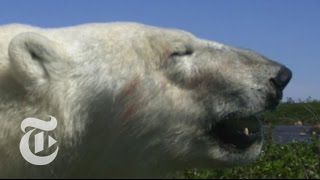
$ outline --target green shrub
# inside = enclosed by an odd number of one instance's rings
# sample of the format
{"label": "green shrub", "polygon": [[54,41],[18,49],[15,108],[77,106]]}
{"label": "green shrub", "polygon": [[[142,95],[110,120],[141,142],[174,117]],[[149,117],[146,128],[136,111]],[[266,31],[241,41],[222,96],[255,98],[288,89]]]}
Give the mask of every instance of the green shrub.
{"label": "green shrub", "polygon": [[309,98],[310,99],[308,99],[304,101],[294,102],[293,100],[289,100],[286,102],[280,104],[276,110],[269,112],[264,113],[262,116],[264,120],[265,123],[274,125],[279,124],[288,124],[293,125],[295,122],[300,121],[307,125],[311,125],[316,123],[320,123],[320,101]]}

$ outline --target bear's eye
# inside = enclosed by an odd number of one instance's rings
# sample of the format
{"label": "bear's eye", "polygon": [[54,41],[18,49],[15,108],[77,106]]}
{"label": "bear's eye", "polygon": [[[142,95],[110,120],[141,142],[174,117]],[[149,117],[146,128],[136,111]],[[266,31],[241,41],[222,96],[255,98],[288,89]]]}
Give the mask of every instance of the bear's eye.
{"label": "bear's eye", "polygon": [[193,51],[191,49],[187,49],[184,51],[178,51],[174,52],[169,56],[174,57],[189,56],[193,54]]}

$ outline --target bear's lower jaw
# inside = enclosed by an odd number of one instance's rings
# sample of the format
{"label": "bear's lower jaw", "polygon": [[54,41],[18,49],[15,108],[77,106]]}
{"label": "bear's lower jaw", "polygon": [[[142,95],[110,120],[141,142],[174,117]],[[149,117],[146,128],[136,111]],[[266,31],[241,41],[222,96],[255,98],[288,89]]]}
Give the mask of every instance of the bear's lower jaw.
{"label": "bear's lower jaw", "polygon": [[209,135],[218,143],[220,147],[230,152],[236,153],[240,153],[245,151],[249,149],[252,145],[261,143],[263,138],[262,128],[261,121],[255,116],[251,116],[243,118],[239,118],[231,116],[229,116],[215,124],[210,128]]}

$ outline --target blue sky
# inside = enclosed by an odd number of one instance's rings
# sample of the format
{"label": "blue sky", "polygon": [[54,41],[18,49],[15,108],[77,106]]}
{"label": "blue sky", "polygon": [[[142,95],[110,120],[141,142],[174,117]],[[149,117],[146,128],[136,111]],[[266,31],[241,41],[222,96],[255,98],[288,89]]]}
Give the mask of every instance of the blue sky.
{"label": "blue sky", "polygon": [[57,27],[74,25],[83,23],[94,22],[133,21],[157,26],[180,28],[189,31],[199,37],[221,42],[234,46],[252,49],[286,65],[293,71],[293,79],[285,91],[284,98],[289,97],[305,99],[310,96],[314,98],[320,99],[320,0],[314,0],[194,0],[103,0],[54,0],[50,1],[38,0],[2,0],[0,8],[0,24],[4,24],[16,22],[29,24],[44,27]]}

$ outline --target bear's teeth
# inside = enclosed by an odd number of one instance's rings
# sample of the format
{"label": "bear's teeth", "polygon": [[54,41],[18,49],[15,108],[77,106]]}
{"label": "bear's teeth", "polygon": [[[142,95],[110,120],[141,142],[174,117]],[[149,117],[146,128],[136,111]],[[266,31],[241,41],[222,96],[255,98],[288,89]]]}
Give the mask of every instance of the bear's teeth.
{"label": "bear's teeth", "polygon": [[244,134],[247,136],[249,136],[249,129],[247,128],[244,129]]}

